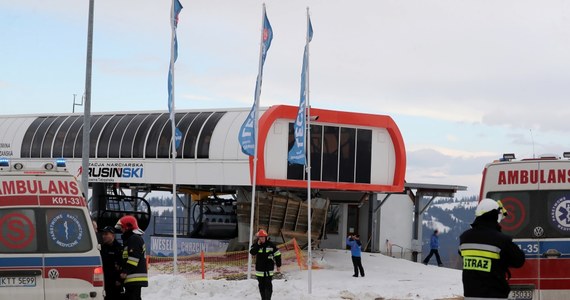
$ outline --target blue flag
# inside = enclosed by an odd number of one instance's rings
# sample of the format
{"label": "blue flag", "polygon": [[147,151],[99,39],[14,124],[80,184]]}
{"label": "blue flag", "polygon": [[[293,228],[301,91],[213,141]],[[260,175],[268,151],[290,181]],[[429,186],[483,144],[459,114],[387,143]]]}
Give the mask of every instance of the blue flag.
{"label": "blue flag", "polygon": [[260,66],[255,88],[255,93],[254,102],[251,110],[241,127],[239,132],[238,139],[243,153],[250,156],[254,156],[255,152],[255,129],[258,111],[259,101],[261,90],[264,62],[273,37],[273,32],[264,7],[263,12],[263,19],[262,40],[260,58]]}
{"label": "blue flag", "polygon": [[308,47],[313,35],[313,31],[311,22],[309,17],[307,31],[307,40],[304,51],[301,79],[300,102],[298,111],[294,126],[294,138],[295,138],[293,146],[288,154],[288,163],[304,165],[306,164],[306,149],[305,145],[306,141],[306,110],[307,104],[306,79],[306,75],[308,67]]}
{"label": "blue flag", "polygon": [[172,97],[173,83],[173,66],[177,59],[178,55],[178,49],[176,29],[178,24],[178,18],[180,13],[183,8],[179,0],[173,0],[174,10],[171,22],[173,33],[174,44],[173,48],[173,57],[171,57],[171,62],[173,62],[169,65],[168,82],[168,108],[171,114],[171,118],[174,122],[173,113]]}

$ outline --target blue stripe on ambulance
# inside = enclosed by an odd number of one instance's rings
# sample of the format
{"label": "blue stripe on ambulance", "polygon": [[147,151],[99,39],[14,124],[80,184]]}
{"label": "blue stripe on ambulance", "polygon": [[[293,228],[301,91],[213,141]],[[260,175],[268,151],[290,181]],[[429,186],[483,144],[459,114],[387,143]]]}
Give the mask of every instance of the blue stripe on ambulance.
{"label": "blue stripe on ambulance", "polygon": [[559,258],[570,258],[570,240],[559,241],[548,241],[540,240],[540,245],[538,244],[538,240],[531,240],[517,241],[513,241],[522,249],[525,254],[526,258],[536,258],[538,254],[543,255],[548,249],[555,249],[562,254]]}
{"label": "blue stripe on ambulance", "polygon": [[45,265],[45,267],[64,267],[71,266],[69,267],[78,266],[101,266],[101,258],[98,256],[89,256],[87,257],[45,257],[45,263],[42,264],[43,258],[41,257],[30,257],[8,258],[0,258],[0,267],[42,267]]}

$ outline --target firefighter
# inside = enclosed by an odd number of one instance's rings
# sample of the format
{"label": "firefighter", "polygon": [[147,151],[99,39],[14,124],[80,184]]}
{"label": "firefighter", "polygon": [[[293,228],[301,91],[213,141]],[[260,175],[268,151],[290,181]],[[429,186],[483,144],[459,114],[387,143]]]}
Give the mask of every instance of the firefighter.
{"label": "firefighter", "polygon": [[120,229],[122,233],[123,246],[122,257],[123,260],[121,277],[124,281],[125,293],[125,299],[130,300],[141,300],[141,287],[148,287],[148,280],[144,241],[142,237],[143,231],[139,229],[136,217],[129,215],[122,217],[117,223],[115,228]]}
{"label": "firefighter", "polygon": [[525,261],[525,254],[517,245],[513,243],[512,238],[502,233],[500,223],[507,213],[500,201],[486,198],[480,201],[475,211],[476,217],[471,227],[460,236],[460,246],[459,251],[463,259],[463,268],[462,277],[465,300],[486,298],[501,299],[507,299],[510,291],[508,280],[510,276],[509,267],[517,268],[522,267]]}
{"label": "firefighter", "polygon": [[120,299],[123,287],[120,276],[122,260],[122,246],[115,238],[115,229],[111,226],[106,226],[102,231],[102,236],[101,253],[104,276],[105,299]]}
{"label": "firefighter", "polygon": [[250,254],[256,257],[255,269],[260,293],[262,300],[270,300],[272,293],[272,280],[274,273],[274,266],[277,265],[277,272],[280,272],[281,262],[281,254],[277,247],[273,242],[269,241],[268,235],[265,230],[262,229],[257,232],[257,239],[253,244],[250,250]]}

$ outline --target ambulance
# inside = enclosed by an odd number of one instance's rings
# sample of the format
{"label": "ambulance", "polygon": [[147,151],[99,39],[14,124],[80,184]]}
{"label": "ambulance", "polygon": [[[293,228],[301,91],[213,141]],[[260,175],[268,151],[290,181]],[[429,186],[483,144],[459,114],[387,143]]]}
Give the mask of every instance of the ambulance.
{"label": "ambulance", "polygon": [[88,213],[85,199],[77,180],[65,170],[65,162],[61,160],[43,163],[31,161],[14,162],[0,157],[0,294],[19,300],[50,300],[103,299],[104,281],[98,242],[94,228]]}
{"label": "ambulance", "polygon": [[503,232],[513,237],[513,241],[524,251],[526,258],[524,266],[519,269],[511,269],[510,282],[512,291],[509,299],[570,300],[570,152],[565,152],[562,157],[555,155],[545,155],[535,158],[517,160],[514,154],[505,154],[501,159],[486,165],[483,172],[480,199],[487,198],[501,200],[508,213],[508,217],[501,222]]}

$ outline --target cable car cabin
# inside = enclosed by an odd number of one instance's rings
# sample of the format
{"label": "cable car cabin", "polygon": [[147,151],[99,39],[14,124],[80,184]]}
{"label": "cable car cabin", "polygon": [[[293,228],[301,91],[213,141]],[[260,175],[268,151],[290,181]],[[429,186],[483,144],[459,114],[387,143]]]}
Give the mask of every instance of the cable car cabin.
{"label": "cable car cabin", "polygon": [[552,155],[544,155],[539,158],[516,160],[513,154],[507,154],[500,160],[486,165],[483,174],[480,199],[489,198],[501,200],[508,212],[507,218],[501,222],[503,232],[514,237],[514,241],[526,253],[526,263],[521,269],[511,269],[512,277],[509,281],[513,288],[513,299],[528,299],[534,295],[534,299],[570,299],[570,159],[570,153],[564,153],[563,158]]}

